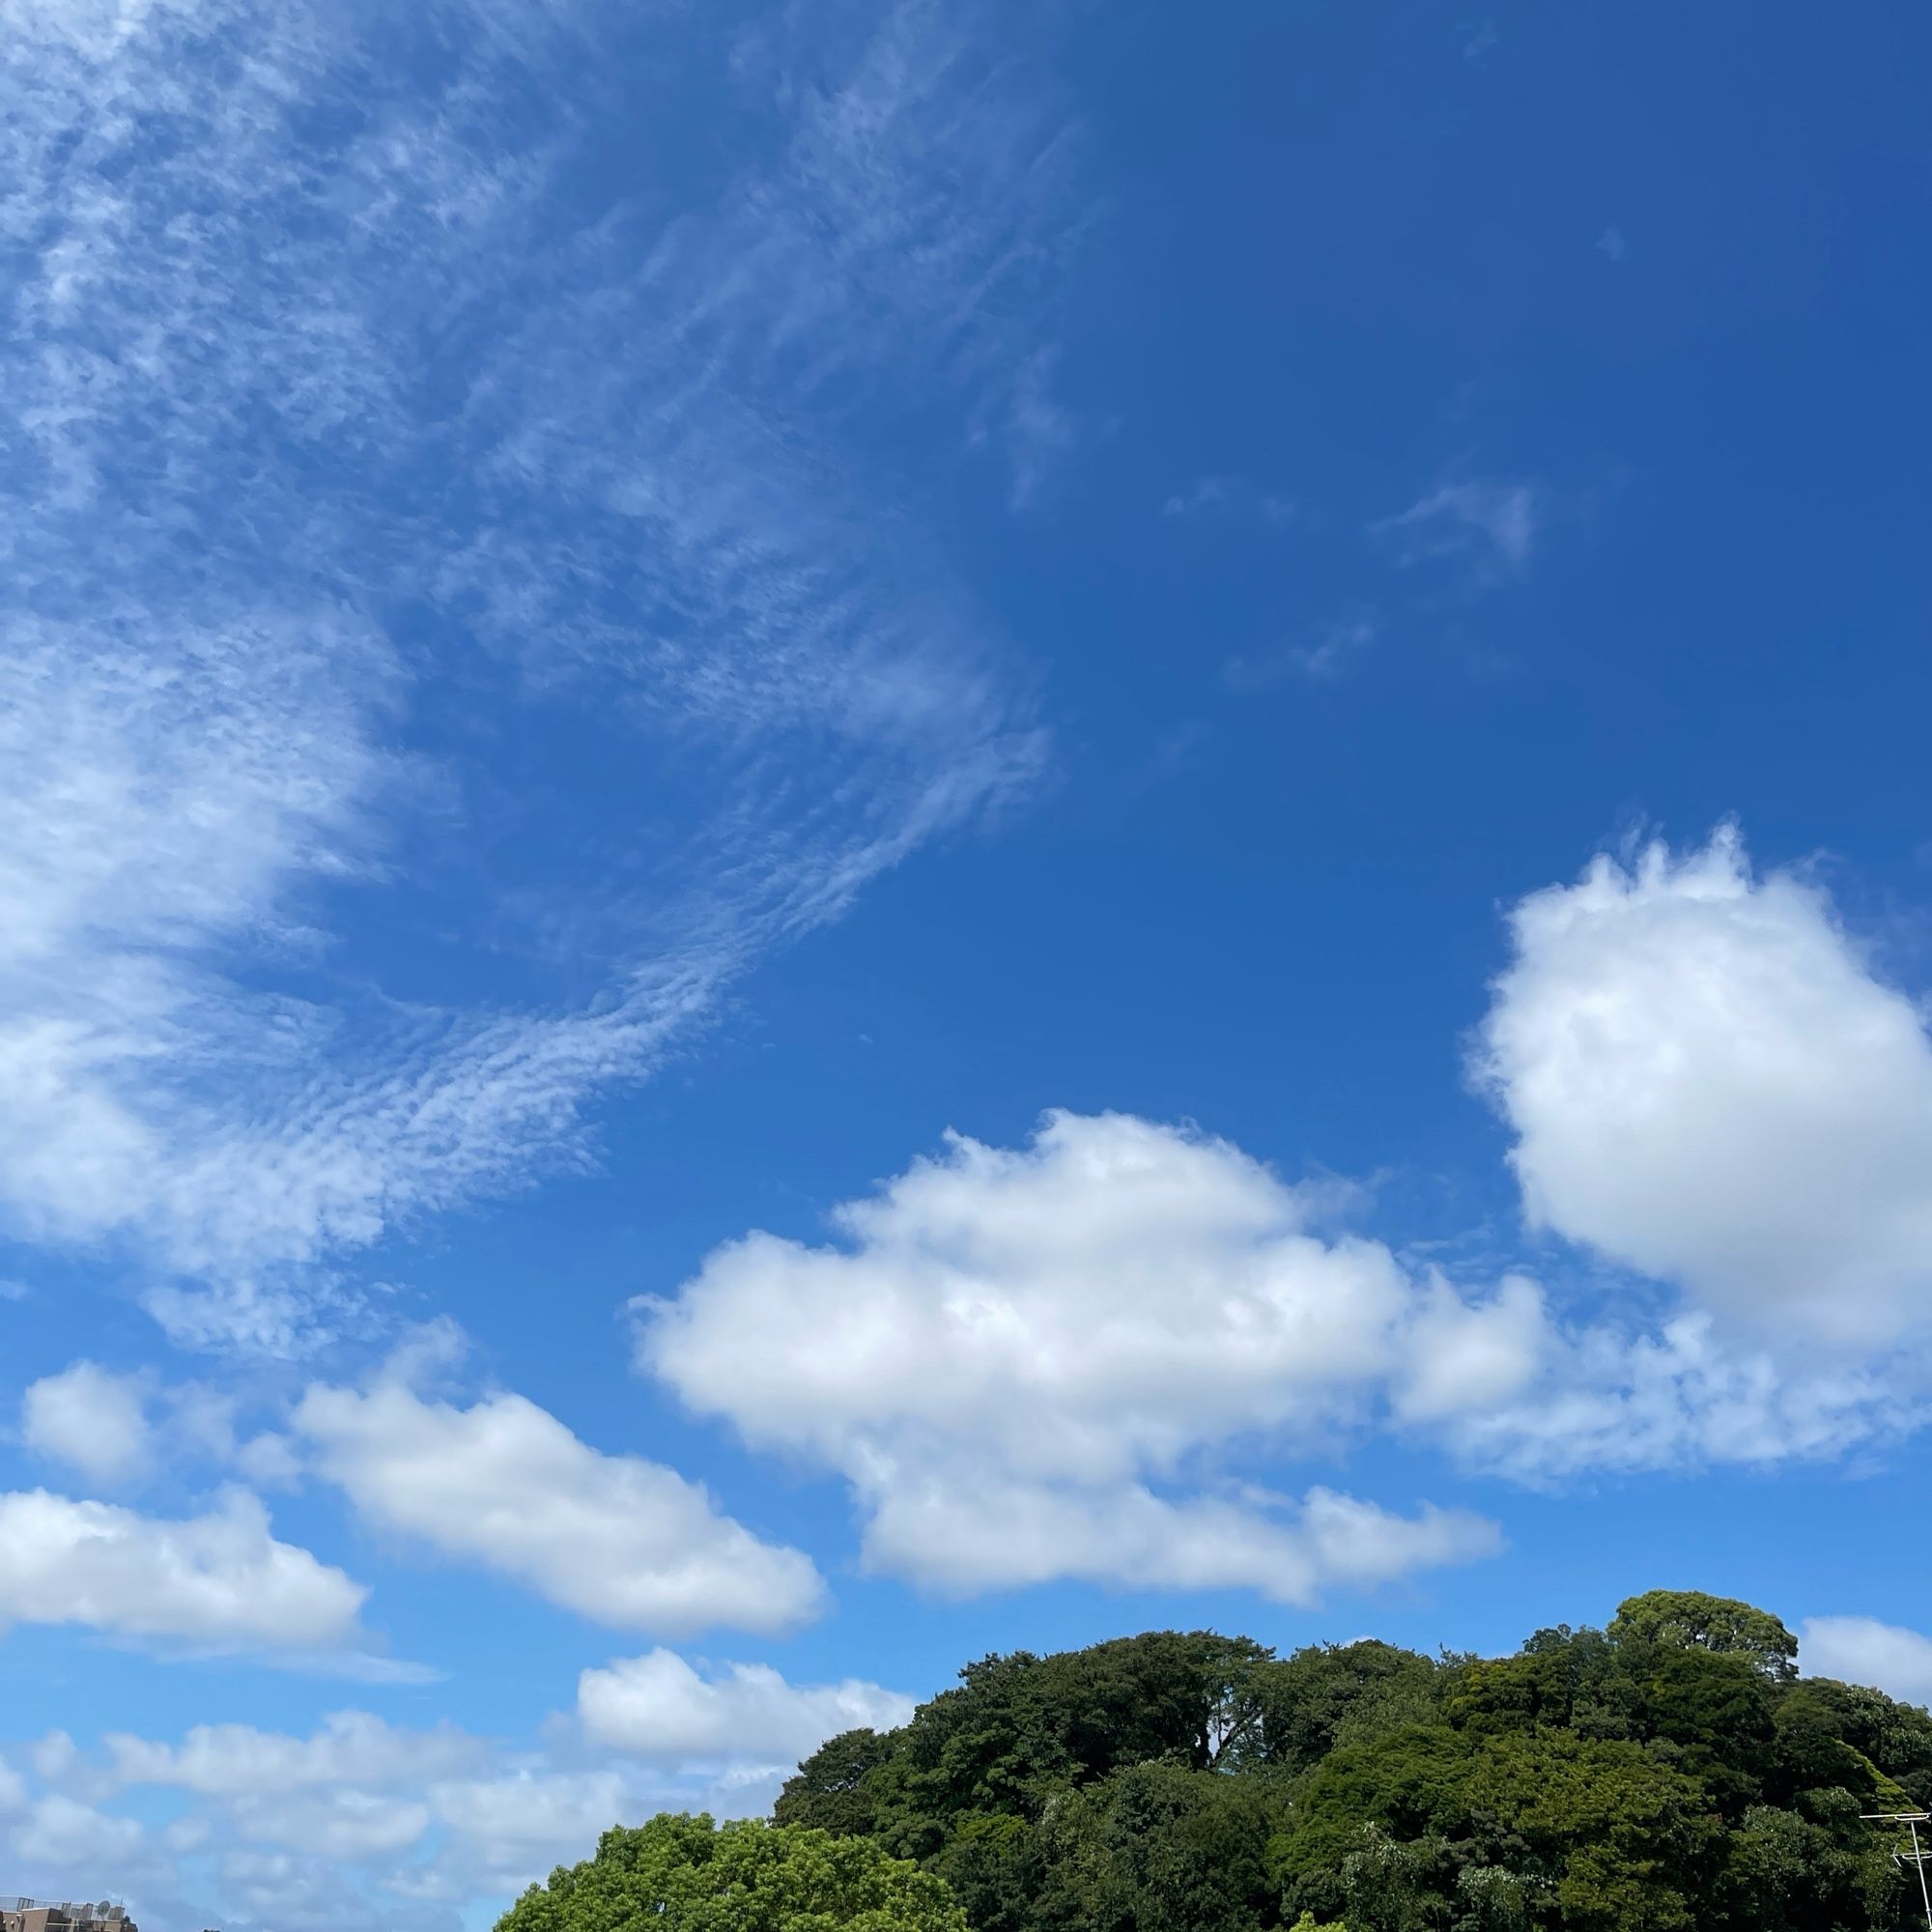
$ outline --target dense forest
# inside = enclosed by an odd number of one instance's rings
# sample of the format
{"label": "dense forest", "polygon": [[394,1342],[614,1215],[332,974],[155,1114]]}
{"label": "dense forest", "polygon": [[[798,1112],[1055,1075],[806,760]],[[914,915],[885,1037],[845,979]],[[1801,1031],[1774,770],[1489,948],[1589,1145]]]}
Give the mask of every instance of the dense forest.
{"label": "dense forest", "polygon": [[[1426,1656],[1372,1640],[1277,1655],[1260,1643],[1211,1633],[1152,1633],[1064,1654],[988,1656],[893,1732],[852,1731],[829,1740],[783,1787],[770,1827],[672,1820],[608,1837],[599,1864],[690,1871],[721,1848],[775,1875],[761,1892],[735,1880],[694,1918],[653,1878],[651,1915],[693,1925],[966,1925],[974,1932],[1257,1932],[1342,1923],[1352,1932],[1673,1932],[1674,1928],[1856,1932],[1918,1923],[1918,1878],[1894,1862],[1895,1835],[1861,1817],[1932,1799],[1932,1717],[1872,1690],[1797,1674],[1795,1639],[1779,1619],[1747,1605],[1693,1593],[1656,1592],[1626,1602],[1606,1628],[1539,1630],[1513,1657]],[[509,1932],[619,1925],[632,1912],[567,1910],[569,1873],[512,1910]],[[747,1909],[753,1894],[792,1899],[794,1911]]]}

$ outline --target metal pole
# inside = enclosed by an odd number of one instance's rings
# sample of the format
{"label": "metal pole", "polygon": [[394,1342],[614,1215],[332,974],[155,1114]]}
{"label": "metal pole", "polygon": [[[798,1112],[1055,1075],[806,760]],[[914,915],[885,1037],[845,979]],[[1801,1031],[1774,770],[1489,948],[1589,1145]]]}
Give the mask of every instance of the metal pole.
{"label": "metal pole", "polygon": [[1928,1884],[1927,1863],[1932,1861],[1932,1849],[1921,1845],[1916,1829],[1919,1822],[1932,1823],[1932,1813],[1921,1810],[1861,1815],[1867,1821],[1896,1829],[1902,1826],[1909,1833],[1911,1852],[1892,1852],[1894,1864],[1901,1866],[1910,1861],[1917,1869],[1928,1932],[1932,1932],[1932,1884]]}
{"label": "metal pole", "polygon": [[1928,1890],[1926,1868],[1927,1854],[1921,1852],[1917,1835],[1916,1820],[1907,1820],[1913,1850],[1913,1859],[1918,1870],[1921,1892],[1921,1899],[1925,1913],[1929,1932],[1932,1932],[1932,1890]]}

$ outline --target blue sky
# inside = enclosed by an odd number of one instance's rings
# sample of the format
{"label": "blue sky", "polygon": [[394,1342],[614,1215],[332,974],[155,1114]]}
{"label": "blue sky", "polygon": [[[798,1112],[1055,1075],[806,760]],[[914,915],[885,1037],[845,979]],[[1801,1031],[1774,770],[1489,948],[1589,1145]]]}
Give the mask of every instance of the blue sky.
{"label": "blue sky", "polygon": [[10,0],[5,24],[0,864],[0,1888],[128,1897],[150,1927],[471,1926],[610,1823],[673,1804],[755,1812],[820,1737],[901,1715],[985,1651],[1208,1623],[1283,1646],[1360,1635],[1492,1649],[1664,1583],[1747,1595],[1801,1628],[1807,1666],[1932,1694],[1932,1621],[1911,1527],[1932,1377],[1932,831],[1924,808],[1927,264],[1932,217],[1919,9],[1715,5],[1130,7],[453,0],[408,10],[222,0]]}

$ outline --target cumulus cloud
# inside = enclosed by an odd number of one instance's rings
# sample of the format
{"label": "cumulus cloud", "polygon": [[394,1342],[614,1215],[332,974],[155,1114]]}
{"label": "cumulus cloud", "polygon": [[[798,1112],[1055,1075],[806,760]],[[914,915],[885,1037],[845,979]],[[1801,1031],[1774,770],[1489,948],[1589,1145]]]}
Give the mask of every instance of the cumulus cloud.
{"label": "cumulus cloud", "polygon": [[1920,1704],[1932,1703],[1932,1637],[1911,1629],[1890,1625],[1863,1615],[1807,1617],[1800,1626],[1800,1665],[1808,1674],[1875,1687],[1901,1700]]}
{"label": "cumulus cloud", "polygon": [[[19,1869],[97,1882],[85,1854],[98,1849],[133,1890],[199,1889],[205,1877],[185,1878],[180,1860],[210,1861],[232,1913],[247,1910],[269,1923],[415,1925],[457,1906],[498,1904],[555,1864],[586,1855],[603,1829],[664,1809],[700,1808],[734,1817],[763,1811],[795,1759],[838,1728],[903,1720],[912,1700],[861,1682],[792,1687],[766,1666],[721,1664],[698,1670],[662,1650],[585,1674],[579,1724],[550,1723],[538,1747],[480,1737],[446,1722],[416,1730],[355,1709],[331,1714],[306,1736],[232,1723],[195,1726],[178,1741],[113,1732],[92,1752],[52,1732],[32,1749],[35,1784],[0,1761],[0,1856],[17,1856]],[[148,1787],[177,1794],[166,1828],[142,1833]],[[260,1900],[276,1873],[293,1889],[296,1918]],[[31,1865],[19,1848],[31,1834],[37,1855]],[[72,1866],[38,1854],[73,1854]],[[135,1864],[117,1854],[138,1846]]]}
{"label": "cumulus cloud", "polygon": [[569,1774],[544,1774],[523,1770],[489,1778],[447,1782],[437,1788],[436,1800],[439,1815],[454,1829],[475,1840],[526,1850],[568,1843],[592,1844],[600,1832],[618,1819],[624,1806],[625,1785],[615,1771],[601,1770]]}
{"label": "cumulus cloud", "polygon": [[1465,1511],[1425,1506],[1411,1518],[1326,1489],[1314,1488],[1297,1503],[1261,1492],[1171,1501],[1137,1484],[1081,1488],[948,1470],[897,1478],[880,1492],[867,1532],[867,1553],[873,1565],[955,1595],[1073,1578],[1124,1587],[1176,1590],[1251,1589],[1277,1602],[1308,1605],[1330,1587],[1365,1588],[1422,1571],[1496,1554],[1503,1542],[1496,1524]]}
{"label": "cumulus cloud", "polygon": [[[108,1735],[103,1758],[86,1757],[67,1740],[36,1753],[46,1793],[16,1807],[26,1815],[57,1804],[66,1817],[99,1820],[104,1832],[138,1829],[124,1813],[96,1808],[145,1785],[179,1791],[189,1807],[171,1823],[166,1844],[177,1856],[219,1851],[224,1878],[286,1869],[305,1888],[324,1869],[330,1871],[338,1921],[393,1923],[393,1915],[372,1907],[347,1883],[353,1870],[397,1897],[456,1902],[501,1897],[558,1859],[582,1855],[607,1826],[655,1807],[643,1789],[611,1767],[560,1769],[542,1752],[515,1752],[446,1723],[423,1731],[399,1727],[364,1711],[333,1713],[308,1737],[269,1731],[242,1724],[197,1726],[177,1744],[127,1734]],[[681,1768],[669,1766],[664,1789],[668,1794]]]}
{"label": "cumulus cloud", "polygon": [[1818,1356],[1738,1334],[1699,1308],[1656,1311],[1653,1295],[1559,1299],[1520,1271],[1477,1290],[1400,1260],[1378,1241],[1321,1233],[1333,1190],[1292,1186],[1225,1141],[1131,1118],[1050,1115],[1030,1147],[1003,1151],[954,1136],[944,1151],[832,1215],[841,1242],[818,1248],[758,1233],[720,1248],[676,1296],[638,1302],[638,1363],[699,1411],[727,1417],[748,1441],[842,1471],[863,1507],[867,1564],[953,1593],[1067,1577],[1171,1588],[1249,1587],[1289,1602],[1492,1548],[1491,1527],[1458,1513],[1395,1514],[1318,1489],[1296,1500],[1239,1487],[1222,1473],[1345,1442],[1376,1424],[1448,1447],[1461,1463],[1540,1487],[1586,1472],[1825,1459],[1914,1428],[1926,1413],[1924,1380],[1908,1360]]}
{"label": "cumulus cloud", "polygon": [[248,1406],[245,1398],[198,1382],[167,1383],[150,1368],[120,1374],[84,1359],[30,1384],[22,1396],[22,1439],[37,1455],[69,1464],[99,1485],[134,1487],[165,1468],[204,1464],[231,1473],[252,1489],[291,1487],[300,1470],[288,1438],[270,1430],[244,1435],[236,1424]]}
{"label": "cumulus cloud", "polygon": [[1738,833],[1721,828],[1704,848],[1680,855],[1655,843],[1629,867],[1601,856],[1577,883],[1531,894],[1511,915],[1514,952],[1481,1033],[1477,1070],[1517,1137],[1511,1157],[1530,1222],[1594,1247],[1622,1264],[1678,1284],[1710,1308],[1769,1332],[1868,1345],[1898,1337],[1925,1320],[1932,1282],[1932,1049],[1918,1007],[1878,976],[1820,888],[1787,871],[1754,878]]}
{"label": "cumulus cloud", "polygon": [[115,1375],[84,1359],[29,1385],[22,1400],[22,1435],[28,1446],[42,1456],[68,1463],[97,1483],[114,1483],[136,1473],[151,1461],[155,1445],[147,1414],[148,1383],[144,1377]]}
{"label": "cumulus cloud", "polygon": [[274,1540],[262,1503],[246,1491],[230,1490],[211,1513],[183,1520],[157,1519],[99,1501],[75,1501],[42,1491],[0,1494],[0,1545],[8,1553],[0,1572],[0,1628],[16,1623],[72,1624],[123,1637],[156,1640],[211,1650],[263,1649],[327,1653],[347,1646],[358,1636],[357,1618],[367,1589],[305,1550]]}
{"label": "cumulus cloud", "polygon": [[721,1511],[704,1488],[645,1458],[605,1455],[582,1441],[553,1415],[514,1393],[490,1394],[467,1407],[425,1397],[394,1370],[364,1389],[311,1385],[294,1412],[294,1430],[310,1446],[318,1471],[340,1486],[367,1522],[456,1560],[475,1563],[517,1579],[549,1600],[609,1625],[680,1635],[721,1623],[764,1633],[790,1629],[818,1611],[825,1591],[811,1560],[796,1549],[762,1540]]}
{"label": "cumulus cloud", "polygon": [[1541,1288],[1526,1276],[1508,1276],[1489,1302],[1471,1303],[1439,1280],[1431,1283],[1410,1321],[1404,1360],[1396,1375],[1393,1396],[1395,1411],[1402,1419],[1427,1423],[1488,1412],[1531,1385],[1551,1348],[1551,1332]]}
{"label": "cumulus cloud", "polygon": [[831,1735],[855,1727],[891,1728],[909,1719],[914,1699],[857,1679],[823,1685],[793,1685],[770,1665],[735,1663],[703,1675],[676,1653],[661,1649],[582,1672],[579,1683],[577,1714],[589,1739],[641,1757],[672,1761],[748,1761],[754,1765],[792,1766]]}
{"label": "cumulus cloud", "polygon": [[367,1712],[348,1711],[327,1715],[317,1731],[305,1738],[242,1724],[197,1725],[176,1746],[122,1732],[107,1735],[107,1776],[116,1785],[155,1785],[219,1797],[276,1795],[338,1785],[371,1788],[446,1776],[473,1768],[485,1748],[478,1741],[448,1722],[420,1732],[399,1728]]}
{"label": "cumulus cloud", "polygon": [[142,1847],[146,1833],[138,1820],[103,1812],[61,1794],[52,1794],[37,1800],[8,1833],[12,1853],[24,1868],[69,1873],[83,1870],[122,1871]]}
{"label": "cumulus cloud", "polygon": [[1457,1514],[1400,1518],[1317,1490],[1294,1509],[1225,1493],[1162,1494],[1193,1458],[1249,1438],[1309,1442],[1354,1416],[1392,1375],[1409,1375],[1422,1406],[1493,1398],[1509,1386],[1502,1322],[1465,1310],[1478,1328],[1432,1383],[1407,1371],[1409,1323],[1424,1313],[1439,1331],[1451,1324],[1443,1287],[1428,1295],[1378,1242],[1315,1234],[1323,1191],[1293,1188],[1227,1142],[1132,1118],[1049,1114],[1030,1147],[1001,1151],[962,1137],[833,1217],[844,1245],[815,1248],[758,1233],[717,1250],[675,1298],[639,1304],[639,1362],[697,1410],[727,1416],[751,1443],[807,1454],[845,1473],[867,1510],[866,1553],[870,1565],[958,1591],[1076,1574],[1118,1583],[1248,1584],[1286,1601],[1306,1602],[1327,1581],[1363,1582],[1492,1548],[1491,1526]]}

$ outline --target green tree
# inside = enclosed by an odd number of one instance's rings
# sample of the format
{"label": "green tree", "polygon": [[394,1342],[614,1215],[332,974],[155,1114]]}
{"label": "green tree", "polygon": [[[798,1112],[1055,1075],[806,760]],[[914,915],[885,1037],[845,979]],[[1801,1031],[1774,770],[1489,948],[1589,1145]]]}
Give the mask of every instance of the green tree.
{"label": "green tree", "polygon": [[1784,1683],[1796,1675],[1797,1639],[1777,1617],[1740,1601],[1690,1591],[1655,1590],[1624,1601],[1605,1633],[1614,1643],[1643,1642],[1681,1648],[1692,1647],[1747,1657],[1768,1678]]}
{"label": "green tree", "polygon": [[1465,1735],[1438,1725],[1400,1730],[1362,1745],[1338,1747],[1294,1787],[1289,1822],[1270,1844],[1270,1863],[1289,1912],[1311,1911],[1320,1917],[1343,1916],[1374,1932],[1389,1932],[1416,1911],[1408,1901],[1423,1882],[1414,1859],[1402,1850],[1424,1839],[1444,1845],[1466,1835],[1467,1806],[1465,1788],[1478,1746]]}
{"label": "green tree", "polygon": [[1482,1848],[1482,1861],[1505,1866],[1544,1893],[1536,1922],[1575,1932],[1686,1932],[1699,1923],[1696,1909],[1721,1855],[1722,1829],[1703,1786],[1633,1743],[1589,1741],[1554,1731],[1486,1739],[1463,1790],[1473,1841]]}
{"label": "green tree", "polygon": [[526,1891],[498,1921],[497,1932],[635,1932],[642,1924],[669,1932],[966,1932],[965,1918],[939,1878],[892,1858],[863,1839],[836,1837],[824,1832],[747,1820],[717,1826],[705,1815],[663,1814],[637,1828],[615,1828],[604,1833],[591,1860],[554,1871],[549,1881]]}
{"label": "green tree", "polygon": [[1278,1922],[1278,1894],[1267,1865],[1267,1846],[1281,1810],[1278,1789],[1271,1781],[1151,1762],[1124,1768],[1058,1805],[1045,1825],[1049,1875],[1040,1917],[1048,1924],[1145,1932],[1258,1932]]}
{"label": "green tree", "polygon": [[1539,1629],[1510,1657],[1427,1657],[1373,1641],[1308,1648],[1282,1660],[1255,1642],[1206,1632],[1157,1632],[1075,1652],[984,1658],[895,1732],[847,1732],[807,1758],[778,1803],[778,1822],[916,1863],[946,1884],[972,1932],[1278,1932],[1306,1918],[1303,1932],[1899,1932],[1904,1889],[1888,1839],[1860,1815],[1932,1797],[1932,1716],[1869,1689],[1794,1676],[1790,1633],[1768,1611],[1697,1592],[1653,1592],[1625,1602],[1609,1628]]}
{"label": "green tree", "polygon": [[[778,1815],[789,1820],[868,1831],[896,1855],[931,1861],[964,1833],[985,1839],[988,1819],[1037,1820],[1048,1802],[1135,1763],[1160,1762],[1201,1771],[1240,1759],[1261,1722],[1252,1681],[1272,1655],[1260,1644],[1208,1632],[1158,1632],[1044,1657],[1025,1652],[984,1658],[961,1670],[961,1683],[919,1707],[909,1724],[875,1745],[854,1735],[836,1740],[807,1761],[781,1793]],[[1018,1841],[996,1834],[999,1865],[1011,1866]]]}
{"label": "green tree", "polygon": [[795,1775],[786,1781],[774,1806],[774,1821],[782,1825],[797,1825],[826,1830],[839,1835],[869,1835],[879,1825],[879,1801],[870,1776],[895,1753],[895,1738],[866,1727],[836,1735],[801,1763]]}
{"label": "green tree", "polygon": [[1350,1921],[1370,1932],[1424,1932],[1443,1922],[1456,1869],[1455,1851],[1447,1840],[1435,1833],[1401,1841],[1373,1822],[1362,1827],[1357,1846],[1343,1861],[1341,1878]]}
{"label": "green tree", "polygon": [[1808,1676],[1786,1696],[1784,1703],[1803,1698],[1815,1710],[1821,1707],[1827,1713],[1826,1727],[1901,1785],[1918,1806],[1932,1799],[1932,1717],[1922,1708],[1900,1703],[1875,1689]]}
{"label": "green tree", "polygon": [[1426,1657],[1371,1638],[1345,1645],[1309,1646],[1286,1659],[1258,1666],[1249,1683],[1258,1721],[1243,1741],[1246,1760],[1293,1773],[1311,1768],[1340,1744],[1367,1743],[1378,1735],[1436,1721],[1436,1666]]}
{"label": "green tree", "polygon": [[1613,1646],[1600,1630],[1560,1627],[1536,1632],[1513,1658],[1459,1660],[1442,1674],[1441,1706],[1450,1722],[1483,1735],[1558,1725],[1594,1738],[1626,1738],[1640,1734],[1642,1692],[1631,1659]]}

